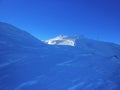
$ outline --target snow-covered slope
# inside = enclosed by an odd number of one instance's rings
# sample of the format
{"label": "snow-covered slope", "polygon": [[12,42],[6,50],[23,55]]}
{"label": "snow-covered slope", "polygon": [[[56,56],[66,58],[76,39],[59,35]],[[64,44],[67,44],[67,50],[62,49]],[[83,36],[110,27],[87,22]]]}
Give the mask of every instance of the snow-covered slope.
{"label": "snow-covered slope", "polygon": [[67,40],[67,45],[62,43],[62,45],[58,45],[60,44],[59,41],[57,45],[47,45],[43,43],[29,34],[10,25],[5,23],[0,23],[0,90],[120,90],[120,45],[118,45],[111,43],[98,41],[85,38],[78,38],[74,37],[68,38],[68,36],[59,36],[57,40],[61,38],[62,37],[62,42],[66,41],[65,39],[72,41],[76,44],[71,45],[75,47],[68,46],[72,44],[68,41]]}
{"label": "snow-covered slope", "polygon": [[14,46],[18,47],[16,46],[23,47],[23,46],[26,47],[39,47],[40,45],[44,45],[44,43],[39,41],[39,40],[34,37],[28,33],[15,27],[11,25],[6,23],[0,22],[0,45],[6,46],[9,47],[7,46],[12,47],[16,47]]}

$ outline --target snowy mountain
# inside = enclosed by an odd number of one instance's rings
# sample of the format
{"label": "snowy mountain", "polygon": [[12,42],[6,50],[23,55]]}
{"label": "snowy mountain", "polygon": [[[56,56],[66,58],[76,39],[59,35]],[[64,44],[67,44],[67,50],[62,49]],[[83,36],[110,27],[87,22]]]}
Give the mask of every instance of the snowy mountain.
{"label": "snowy mountain", "polygon": [[81,36],[68,36],[64,35],[60,35],[56,37],[48,40],[45,40],[44,42],[51,45],[64,45],[75,46],[75,43],[77,39],[84,38]]}
{"label": "snowy mountain", "polygon": [[[52,42],[48,44],[43,43],[44,42],[40,41],[28,33],[13,26],[5,23],[0,23],[0,90],[120,90],[120,45],[119,45],[112,43],[105,42],[93,40],[81,37],[81,36],[76,38],[76,36],[71,37],[67,36],[60,36],[55,39],[50,40],[46,42]],[[56,45],[48,45],[52,43],[56,43],[54,44]]]}

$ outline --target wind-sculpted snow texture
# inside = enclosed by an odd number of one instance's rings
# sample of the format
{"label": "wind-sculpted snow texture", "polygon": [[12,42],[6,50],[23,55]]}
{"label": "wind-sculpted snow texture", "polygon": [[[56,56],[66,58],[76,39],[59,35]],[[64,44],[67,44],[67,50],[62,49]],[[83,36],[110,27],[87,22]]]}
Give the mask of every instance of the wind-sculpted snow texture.
{"label": "wind-sculpted snow texture", "polygon": [[85,38],[75,40],[75,46],[61,45],[48,45],[38,40],[26,32],[23,31],[16,28],[15,27],[5,23],[0,23],[0,90],[120,90],[120,46],[112,43],[103,42],[92,40]]}

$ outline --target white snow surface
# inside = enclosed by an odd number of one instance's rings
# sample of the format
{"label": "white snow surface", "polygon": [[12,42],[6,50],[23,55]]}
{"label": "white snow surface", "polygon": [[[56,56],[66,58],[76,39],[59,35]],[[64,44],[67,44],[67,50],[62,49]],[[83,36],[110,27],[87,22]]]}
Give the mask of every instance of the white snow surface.
{"label": "white snow surface", "polygon": [[60,35],[56,37],[48,40],[45,40],[44,42],[51,45],[62,45],[75,46],[75,41],[79,38],[83,38],[83,36],[77,36],[79,35],[74,36]]}

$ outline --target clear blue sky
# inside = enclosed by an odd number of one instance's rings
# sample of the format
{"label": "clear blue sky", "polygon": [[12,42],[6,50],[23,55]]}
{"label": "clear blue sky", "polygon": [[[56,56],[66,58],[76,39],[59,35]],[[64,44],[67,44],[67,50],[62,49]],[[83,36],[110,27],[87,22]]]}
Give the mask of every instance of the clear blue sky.
{"label": "clear blue sky", "polygon": [[70,35],[82,34],[89,38],[95,39],[99,38],[100,40],[113,42],[118,43],[120,44],[120,0],[0,0],[0,21],[6,22],[14,25],[30,33],[36,37],[40,39],[46,39],[54,37],[61,34]]}

